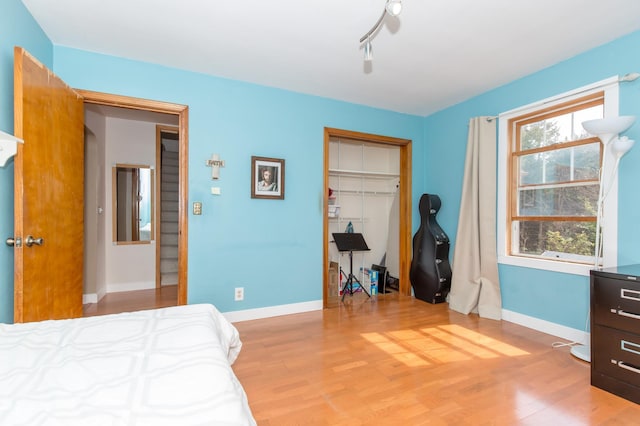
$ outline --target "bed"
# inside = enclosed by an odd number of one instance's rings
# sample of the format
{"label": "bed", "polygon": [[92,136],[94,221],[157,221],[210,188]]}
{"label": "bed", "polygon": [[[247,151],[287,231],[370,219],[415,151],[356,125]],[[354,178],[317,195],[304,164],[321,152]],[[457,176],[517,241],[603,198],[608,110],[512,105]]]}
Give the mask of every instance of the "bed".
{"label": "bed", "polygon": [[255,425],[244,390],[230,367],[239,354],[241,343],[238,332],[213,305],[198,304],[127,313],[83,318],[8,325],[0,323],[0,425],[92,425],[156,425]]}

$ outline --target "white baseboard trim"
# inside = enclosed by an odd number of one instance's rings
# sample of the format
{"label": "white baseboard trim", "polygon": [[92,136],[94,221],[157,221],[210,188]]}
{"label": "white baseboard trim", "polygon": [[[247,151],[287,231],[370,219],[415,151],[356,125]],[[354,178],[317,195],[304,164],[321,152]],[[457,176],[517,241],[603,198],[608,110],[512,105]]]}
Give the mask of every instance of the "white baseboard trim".
{"label": "white baseboard trim", "polygon": [[103,289],[102,291],[98,291],[98,293],[93,293],[83,294],[83,305],[86,304],[93,304],[98,303],[106,294]]}
{"label": "white baseboard trim", "polygon": [[142,290],[155,289],[155,282],[133,282],[129,283],[117,283],[107,284],[106,289],[106,293],[112,293],[129,291]]}
{"label": "white baseboard trim", "polygon": [[98,297],[98,303],[106,294],[106,290],[103,286],[103,288],[98,289],[97,295]]}
{"label": "white baseboard trim", "polygon": [[305,302],[285,305],[281,305],[269,307],[252,309],[237,311],[224,312],[223,316],[232,323],[235,322],[259,319],[292,314],[314,311],[323,309],[322,299],[317,301]]}
{"label": "white baseboard trim", "polygon": [[573,342],[584,344],[588,343],[590,340],[590,334],[587,332],[575,329],[515,312],[503,309],[502,312],[502,319],[525,327],[529,328]]}
{"label": "white baseboard trim", "polygon": [[95,293],[91,293],[93,294],[83,294],[83,305],[86,304],[94,304],[98,302],[98,295]]}

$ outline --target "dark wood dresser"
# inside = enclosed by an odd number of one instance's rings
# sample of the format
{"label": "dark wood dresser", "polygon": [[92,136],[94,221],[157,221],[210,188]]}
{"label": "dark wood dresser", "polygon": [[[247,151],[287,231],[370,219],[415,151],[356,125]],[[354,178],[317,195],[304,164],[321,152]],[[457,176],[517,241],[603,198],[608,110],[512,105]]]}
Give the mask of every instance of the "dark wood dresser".
{"label": "dark wood dresser", "polygon": [[640,264],[591,270],[591,384],[636,403],[640,403]]}

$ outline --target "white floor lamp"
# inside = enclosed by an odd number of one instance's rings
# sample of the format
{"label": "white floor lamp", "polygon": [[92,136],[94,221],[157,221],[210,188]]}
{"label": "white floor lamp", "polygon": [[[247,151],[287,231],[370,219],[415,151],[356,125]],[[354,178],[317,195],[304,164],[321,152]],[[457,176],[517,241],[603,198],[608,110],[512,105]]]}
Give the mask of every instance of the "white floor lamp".
{"label": "white floor lamp", "polygon": [[[597,206],[595,250],[595,259],[594,266],[596,269],[601,267],[601,261],[603,254],[603,234],[602,230],[603,208],[604,202],[617,172],[620,159],[632,148],[634,141],[624,137],[618,138],[618,134],[627,130],[632,126],[635,121],[635,116],[617,116],[613,117],[584,121],[582,124],[585,130],[591,134],[596,135],[604,145],[602,161],[599,176],[600,185]],[[571,354],[580,359],[589,362],[591,358],[590,343],[588,342],[583,345],[574,345],[571,349]],[[616,163],[608,180],[604,172],[609,153],[615,157]]]}

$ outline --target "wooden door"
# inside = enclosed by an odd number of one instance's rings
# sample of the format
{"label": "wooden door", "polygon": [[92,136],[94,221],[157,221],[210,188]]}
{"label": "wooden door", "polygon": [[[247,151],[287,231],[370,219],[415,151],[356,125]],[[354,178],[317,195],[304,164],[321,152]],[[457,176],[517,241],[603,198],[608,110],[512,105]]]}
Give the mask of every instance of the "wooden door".
{"label": "wooden door", "polygon": [[[15,181],[14,186],[15,195],[14,226],[16,239],[21,239],[21,244],[14,245],[14,322],[21,322],[78,317],[82,316],[83,262],[84,158],[84,107],[82,97],[22,48],[16,47],[14,51],[14,98],[15,134],[26,142],[19,147],[14,162]],[[30,236],[36,243],[29,241]]]}

